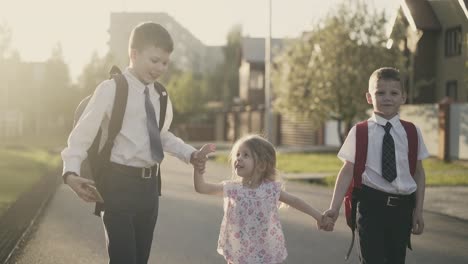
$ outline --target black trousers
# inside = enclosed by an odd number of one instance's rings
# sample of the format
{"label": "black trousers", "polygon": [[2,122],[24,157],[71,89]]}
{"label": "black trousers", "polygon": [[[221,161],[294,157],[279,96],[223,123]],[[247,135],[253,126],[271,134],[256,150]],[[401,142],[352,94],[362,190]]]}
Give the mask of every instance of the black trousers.
{"label": "black trousers", "polygon": [[410,240],[412,220],[412,214],[414,206],[414,195],[404,196],[394,196],[364,186],[359,196],[357,215],[357,223],[359,255],[362,264],[401,264],[405,263],[406,253],[406,249],[410,244]]}
{"label": "black trousers", "polygon": [[156,176],[154,172],[151,178],[147,179],[141,178],[141,171],[130,170],[126,170],[121,167],[111,166],[106,171],[102,184],[102,195],[104,199],[104,210],[102,217],[105,229],[107,246],[109,257],[109,264],[146,264],[149,258],[155,226],[157,221],[159,200]]}

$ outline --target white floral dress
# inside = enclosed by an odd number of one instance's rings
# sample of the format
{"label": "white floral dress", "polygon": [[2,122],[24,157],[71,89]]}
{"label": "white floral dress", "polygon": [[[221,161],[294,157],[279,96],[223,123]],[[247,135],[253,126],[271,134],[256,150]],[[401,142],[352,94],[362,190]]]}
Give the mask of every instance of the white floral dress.
{"label": "white floral dress", "polygon": [[287,255],[284,236],[278,214],[279,200],[281,189],[281,183],[272,181],[262,183],[258,188],[252,189],[244,187],[240,181],[223,181],[224,207],[224,215],[221,226],[218,243],[218,253],[224,256],[227,261],[236,264],[266,264],[281,263],[286,259]]}

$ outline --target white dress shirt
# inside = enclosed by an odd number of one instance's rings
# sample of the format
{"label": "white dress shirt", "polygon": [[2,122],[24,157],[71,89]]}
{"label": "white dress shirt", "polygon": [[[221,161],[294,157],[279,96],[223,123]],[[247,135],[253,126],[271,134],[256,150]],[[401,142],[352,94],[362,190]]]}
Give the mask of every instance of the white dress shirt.
{"label": "white dress shirt", "polygon": [[[128,82],[128,97],[126,109],[121,130],[116,137],[110,159],[113,162],[120,164],[138,167],[148,167],[157,163],[151,158],[149,135],[146,122],[145,99],[144,91],[145,85],[134,76],[127,67],[123,74]],[[71,171],[80,175],[80,167],[82,162],[87,156],[87,152],[101,126],[104,135],[101,139],[101,149],[107,137],[107,130],[109,123],[114,101],[116,85],[114,80],[105,80],[96,89],[86,108],[83,112],[77,124],[70,134],[68,141],[68,145],[61,153],[63,161],[63,172]],[[195,149],[168,131],[173,118],[172,102],[168,98],[165,122],[160,134],[163,148],[164,151],[174,156],[187,163],[190,161],[190,155]],[[154,84],[148,84],[150,99],[155,109],[156,117],[159,123],[160,106],[158,93],[154,88]]]}
{"label": "white dress shirt", "polygon": [[[390,193],[407,195],[416,191],[417,186],[409,171],[408,152],[409,152],[407,135],[398,115],[389,120],[383,118],[374,114],[368,120],[368,144],[367,159],[364,172],[362,176],[362,184],[378,190]],[[382,144],[385,131],[383,127],[389,121],[392,125],[390,133],[394,140],[395,144],[395,152],[397,176],[393,182],[389,182],[382,177],[381,170]],[[355,162],[356,125],[350,131],[345,141],[337,156],[343,161]],[[429,154],[422,138],[419,128],[417,128],[418,140],[418,150],[417,159],[420,160],[427,158]]]}

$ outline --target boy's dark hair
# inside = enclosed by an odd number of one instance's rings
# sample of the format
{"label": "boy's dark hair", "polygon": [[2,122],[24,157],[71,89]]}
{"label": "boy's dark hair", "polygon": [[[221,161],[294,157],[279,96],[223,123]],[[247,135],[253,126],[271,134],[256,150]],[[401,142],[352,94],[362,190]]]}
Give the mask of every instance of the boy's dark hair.
{"label": "boy's dark hair", "polygon": [[383,67],[374,71],[371,75],[369,79],[369,89],[373,87],[377,82],[381,80],[390,81],[397,81],[401,83],[402,85],[400,73],[398,69],[391,67]]}
{"label": "boy's dark hair", "polygon": [[132,31],[130,35],[129,44],[129,52],[132,48],[140,51],[149,46],[153,46],[161,49],[169,53],[172,53],[174,47],[172,38],[169,33],[164,27],[159,24],[152,22],[145,22],[136,26]]}

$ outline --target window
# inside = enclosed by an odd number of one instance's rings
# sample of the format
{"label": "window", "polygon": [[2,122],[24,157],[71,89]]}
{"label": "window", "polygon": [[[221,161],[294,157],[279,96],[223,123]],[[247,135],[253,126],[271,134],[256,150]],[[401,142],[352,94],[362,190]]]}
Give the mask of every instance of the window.
{"label": "window", "polygon": [[256,89],[260,90],[263,89],[263,81],[264,83],[263,77],[263,73],[254,71],[251,72],[250,81],[250,89]]}
{"label": "window", "polygon": [[457,27],[447,29],[445,33],[445,56],[448,57],[461,55],[462,45],[462,33],[461,26],[457,26]]}
{"label": "window", "polygon": [[448,81],[446,84],[446,96],[447,96],[453,99],[453,100],[457,100],[457,81],[455,80],[451,81]]}

